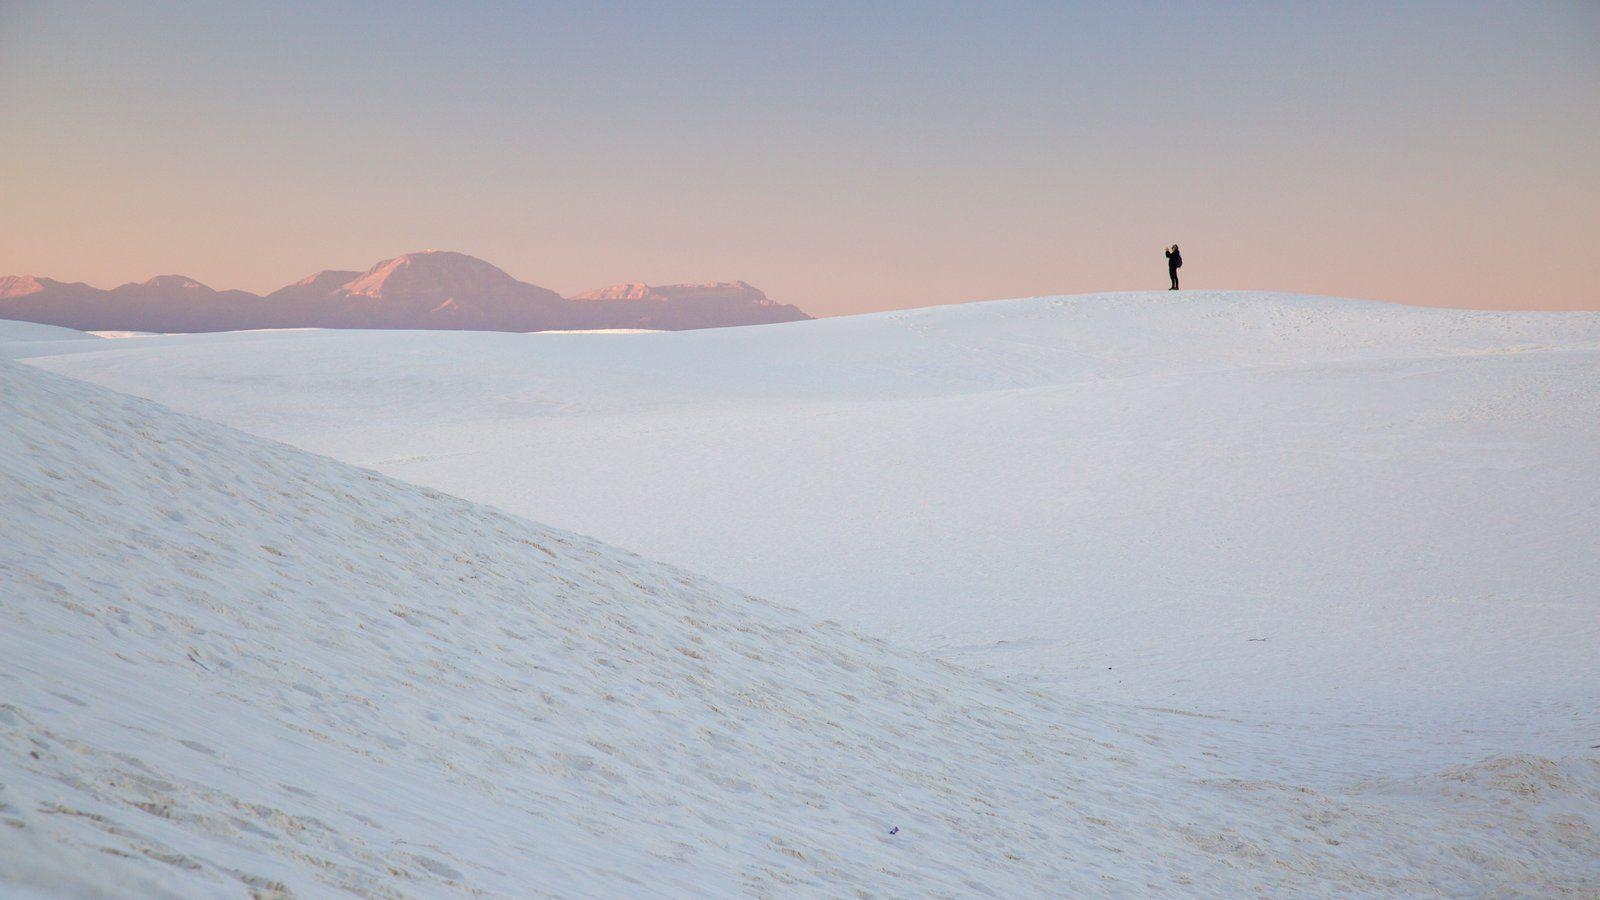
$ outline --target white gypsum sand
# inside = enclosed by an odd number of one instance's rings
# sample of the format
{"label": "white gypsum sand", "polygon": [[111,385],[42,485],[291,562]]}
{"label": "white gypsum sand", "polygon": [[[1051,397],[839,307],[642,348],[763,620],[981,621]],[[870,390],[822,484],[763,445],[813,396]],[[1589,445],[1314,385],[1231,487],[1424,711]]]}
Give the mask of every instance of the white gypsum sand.
{"label": "white gypsum sand", "polygon": [[[4,570],[32,573],[3,630],[12,746],[52,747],[0,774],[20,838],[4,854],[0,878],[34,884],[158,882],[183,893],[245,877],[306,892],[346,881],[401,890],[577,893],[789,891],[927,893],[1546,893],[1600,884],[1600,774],[1592,751],[1595,609],[1582,494],[1592,484],[1597,317],[1426,311],[1308,297],[1046,298],[694,335],[525,336],[295,332],[0,344],[8,354],[563,525],[634,533],[769,584],[799,617],[627,554],[120,398],[6,367],[8,438],[31,440],[4,475],[32,505],[7,500]],[[338,836],[308,852],[292,825],[261,839],[233,821],[242,803],[319,821]],[[820,614],[989,671],[1000,685],[808,620]],[[517,643],[497,632],[511,592],[547,630]],[[685,603],[680,576],[713,599],[688,615],[715,628],[683,631],[661,604]],[[553,679],[568,716],[521,717],[526,692]],[[725,625],[762,659],[700,646]],[[428,833],[427,863],[393,855]],[[558,554],[521,558],[521,538]],[[394,618],[375,646],[360,632]]]}
{"label": "white gypsum sand", "polygon": [[1264,740],[1229,722],[1092,704],[1001,683],[803,617],[624,551],[11,363],[0,363],[0,483],[7,512],[0,556],[8,593],[0,614],[0,884],[31,894],[407,894],[588,895],[866,892],[917,895],[1356,891],[1375,895],[1577,889],[1593,884],[1600,842],[1592,828],[1600,771],[1595,760],[1505,756],[1419,778],[1374,780],[1333,791],[1238,775],[1248,754],[1296,753],[1293,734]]}
{"label": "white gypsum sand", "polygon": [[1600,501],[1600,315],[1459,311],[1278,294],[1156,293],[1011,300],[743,329],[656,335],[557,335],[325,332],[180,336],[82,347],[91,352],[38,359],[34,363],[627,547],[806,611],[1004,678],[1064,689],[1073,695],[1202,711],[1320,732],[1339,745],[1304,762],[1310,772],[1420,771],[1503,750],[1559,755],[1588,751],[1600,729]]}

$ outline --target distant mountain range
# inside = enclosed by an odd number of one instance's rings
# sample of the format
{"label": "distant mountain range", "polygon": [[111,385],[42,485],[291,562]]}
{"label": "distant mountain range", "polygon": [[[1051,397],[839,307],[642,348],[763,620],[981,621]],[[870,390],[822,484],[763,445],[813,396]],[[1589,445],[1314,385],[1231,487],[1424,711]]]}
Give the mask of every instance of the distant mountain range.
{"label": "distant mountain range", "polygon": [[365,272],[326,270],[263,296],[239,290],[217,291],[185,276],[165,275],[107,290],[34,276],[0,276],[0,318],[44,323],[85,330],[199,332],[281,327],[524,331],[623,328],[678,330],[793,321],[811,318],[795,306],[772,302],[762,291],[744,282],[670,285],[621,284],[565,298],[547,289],[520,281],[487,262],[462,253],[433,250],[403,255],[377,263]]}

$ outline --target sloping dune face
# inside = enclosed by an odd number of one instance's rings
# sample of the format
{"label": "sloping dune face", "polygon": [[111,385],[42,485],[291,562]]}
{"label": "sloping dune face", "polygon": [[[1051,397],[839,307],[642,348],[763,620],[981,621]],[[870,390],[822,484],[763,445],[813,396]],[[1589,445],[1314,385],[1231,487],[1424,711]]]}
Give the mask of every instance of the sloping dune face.
{"label": "sloping dune face", "polygon": [[1509,757],[1432,777],[1330,793],[1232,777],[1216,763],[1232,740],[1209,719],[1104,711],[1005,686],[802,617],[626,552],[22,366],[0,363],[0,783],[0,883],[7,893],[318,895],[338,888],[371,895],[575,895],[787,893],[1032,896],[1107,893],[1349,890],[1377,894],[1593,888],[1600,851],[1593,818],[1600,780],[1594,761]]}
{"label": "sloping dune face", "polygon": [[1358,752],[1393,747],[1394,773],[1510,750],[1560,755],[1590,750],[1600,727],[1600,551],[1600,315],[1469,312],[1278,294],[1186,292],[1031,298],[717,332],[626,336],[307,334],[166,339],[35,363],[613,543],[959,664],[1081,695],[1337,731]]}
{"label": "sloping dune face", "polygon": [[94,335],[73,329],[29,322],[0,321],[0,358],[11,358],[36,354],[40,349],[36,344],[40,342],[93,341],[99,339]]}

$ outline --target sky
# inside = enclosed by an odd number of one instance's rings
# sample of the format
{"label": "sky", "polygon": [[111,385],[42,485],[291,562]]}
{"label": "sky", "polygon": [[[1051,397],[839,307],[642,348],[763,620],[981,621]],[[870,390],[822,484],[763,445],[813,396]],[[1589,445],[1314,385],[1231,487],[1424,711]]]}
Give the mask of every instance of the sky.
{"label": "sky", "polygon": [[399,253],[432,248],[471,252],[522,279],[568,294],[617,282],[748,281],[818,316],[1028,295],[1165,288],[1165,245],[1183,246],[1185,288],[1283,290],[1436,305],[1494,308],[1600,308],[1600,2],[1077,3],[797,2],[604,4],[90,3],[0,0],[0,271],[108,286],[173,272],[222,288],[267,292],[323,268],[361,269]]}

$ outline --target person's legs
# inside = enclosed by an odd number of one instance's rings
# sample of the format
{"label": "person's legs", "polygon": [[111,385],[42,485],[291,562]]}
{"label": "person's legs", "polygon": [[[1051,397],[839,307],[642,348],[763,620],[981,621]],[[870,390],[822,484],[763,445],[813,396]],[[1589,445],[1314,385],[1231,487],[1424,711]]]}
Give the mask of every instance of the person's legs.
{"label": "person's legs", "polygon": [[1169,267],[1169,273],[1171,281],[1171,285],[1170,290],[1179,290],[1179,282],[1177,269],[1174,267]]}

